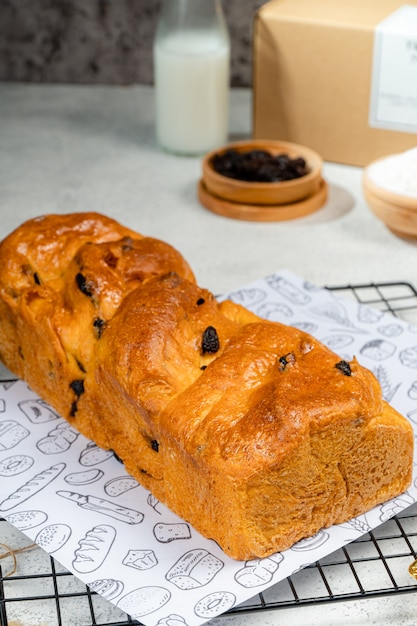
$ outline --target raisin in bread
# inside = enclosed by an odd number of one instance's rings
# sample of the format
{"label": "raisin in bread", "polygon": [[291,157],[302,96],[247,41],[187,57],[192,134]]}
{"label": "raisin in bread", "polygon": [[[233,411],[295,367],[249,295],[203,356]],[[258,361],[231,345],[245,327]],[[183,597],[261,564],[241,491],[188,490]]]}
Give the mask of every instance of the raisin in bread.
{"label": "raisin in bread", "polygon": [[219,303],[211,293],[197,285],[192,271],[181,255],[166,243],[139,235],[100,214],[86,213],[40,217],[25,223],[0,244],[0,355],[6,366],[22,378],[76,428],[100,446],[116,451],[130,474],[202,534],[217,541],[227,554],[238,559],[265,557],[317,532],[320,528],[345,521],[404,491],[411,482],[414,437],[410,424],[383,400],[380,387],[374,375],[355,360],[347,363],[313,337],[295,328],[263,320],[231,301]]}

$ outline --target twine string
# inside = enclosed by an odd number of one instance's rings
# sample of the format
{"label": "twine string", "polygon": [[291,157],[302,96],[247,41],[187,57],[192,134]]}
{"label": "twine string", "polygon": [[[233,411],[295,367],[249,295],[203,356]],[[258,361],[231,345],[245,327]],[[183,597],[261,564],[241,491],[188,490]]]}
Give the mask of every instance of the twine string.
{"label": "twine string", "polygon": [[35,543],[19,548],[13,549],[6,544],[0,542],[0,547],[6,551],[0,555],[0,560],[8,557],[12,558],[13,564],[12,570],[7,573],[4,577],[9,577],[14,575],[17,570],[17,559],[16,555],[23,552],[32,549],[38,545]]}

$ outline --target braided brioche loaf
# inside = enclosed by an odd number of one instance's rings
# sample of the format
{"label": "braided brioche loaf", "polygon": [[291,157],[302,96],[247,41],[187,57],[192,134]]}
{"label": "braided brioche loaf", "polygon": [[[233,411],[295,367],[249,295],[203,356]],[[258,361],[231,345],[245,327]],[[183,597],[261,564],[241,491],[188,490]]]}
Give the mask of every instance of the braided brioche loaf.
{"label": "braided brioche loaf", "polygon": [[319,342],[298,329],[263,320],[231,301],[218,303],[210,292],[197,286],[192,271],[180,254],[167,244],[136,233],[97,213],[41,216],[24,224],[0,243],[0,356],[4,363],[81,432],[102,447],[115,450],[130,474],[205,536],[215,539],[227,554],[238,559],[262,558],[334,523],[341,523],[404,491],[412,478],[413,433],[410,424],[382,399],[380,387],[373,374],[355,361],[347,363]]}

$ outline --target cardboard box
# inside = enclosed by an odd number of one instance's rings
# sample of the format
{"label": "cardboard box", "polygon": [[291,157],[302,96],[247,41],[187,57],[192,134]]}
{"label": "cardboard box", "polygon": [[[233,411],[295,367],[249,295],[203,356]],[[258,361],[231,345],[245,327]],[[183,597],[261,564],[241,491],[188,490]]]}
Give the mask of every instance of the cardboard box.
{"label": "cardboard box", "polygon": [[[408,55],[398,60],[398,66],[388,68],[392,80],[402,81],[397,87],[378,86],[382,50],[373,50],[382,22],[388,18],[390,27],[398,9],[405,8],[400,0],[273,0],[260,7],[255,17],[253,47],[253,136],[258,139],[278,139],[304,144],[320,153],[325,160],[362,166],[379,157],[409,149],[417,145],[417,30],[412,21],[417,17],[417,0],[405,0],[413,18],[402,35],[400,55]],[[370,119],[370,111],[375,113],[376,103],[381,110],[388,105],[388,116],[393,115],[397,119]],[[384,33],[384,54],[394,61]],[[398,87],[399,91],[407,90],[405,94],[392,93]],[[406,62],[407,68],[399,67]]]}

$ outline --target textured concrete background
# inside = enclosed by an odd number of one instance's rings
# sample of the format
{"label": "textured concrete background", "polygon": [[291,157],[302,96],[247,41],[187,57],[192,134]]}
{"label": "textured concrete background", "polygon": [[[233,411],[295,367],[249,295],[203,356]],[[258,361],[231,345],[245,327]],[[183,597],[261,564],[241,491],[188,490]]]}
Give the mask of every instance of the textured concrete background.
{"label": "textured concrete background", "polygon": [[[152,46],[160,0],[0,0],[0,81],[46,82],[53,83],[153,84]],[[232,47],[231,78],[232,86],[249,86],[251,82],[252,26],[256,10],[267,0],[223,0],[223,6],[228,24]]]}

